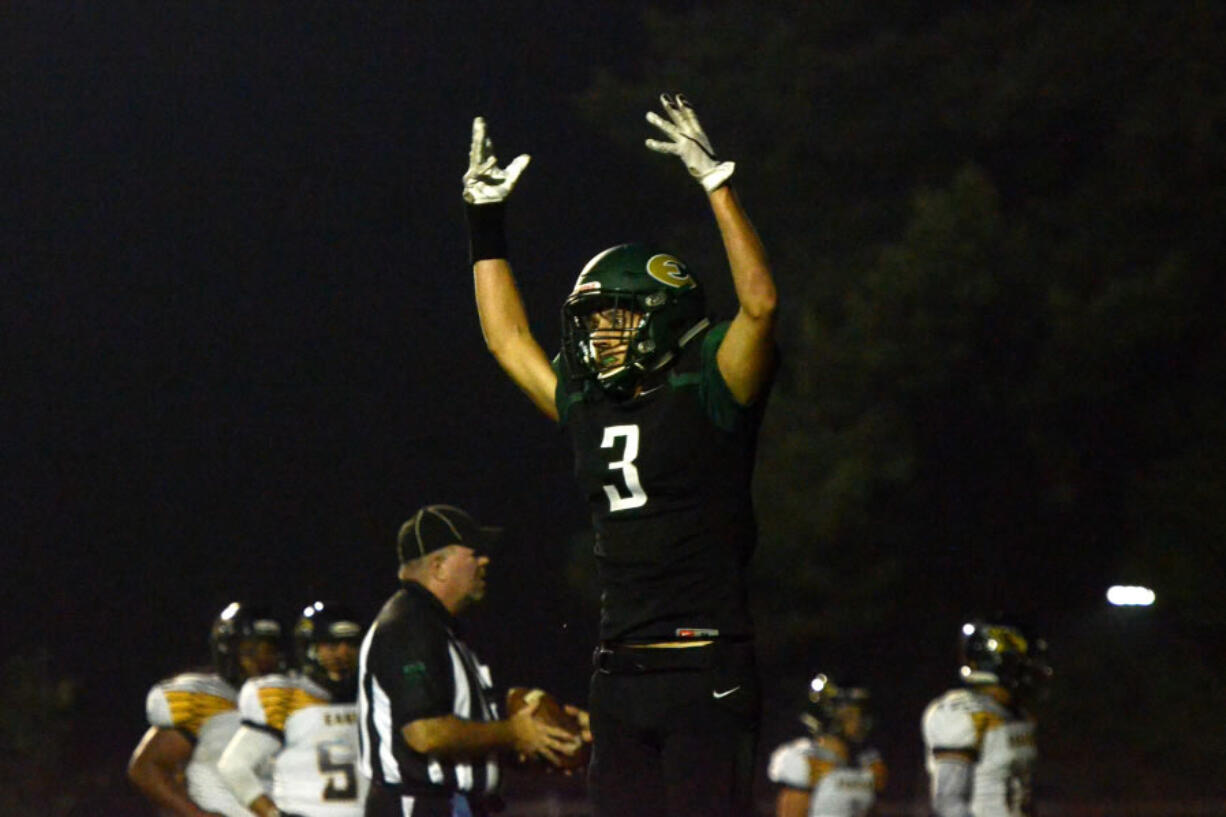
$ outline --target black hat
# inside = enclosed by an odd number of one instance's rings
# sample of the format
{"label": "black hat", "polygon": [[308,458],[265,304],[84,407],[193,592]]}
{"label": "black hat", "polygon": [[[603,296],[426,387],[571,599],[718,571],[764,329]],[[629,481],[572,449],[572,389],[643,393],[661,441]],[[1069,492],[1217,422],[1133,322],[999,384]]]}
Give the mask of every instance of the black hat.
{"label": "black hat", "polygon": [[406,563],[453,544],[460,544],[475,550],[484,550],[496,542],[502,532],[501,528],[480,526],[468,513],[457,507],[446,505],[430,505],[422,508],[401,526],[397,540],[397,550],[400,564]]}

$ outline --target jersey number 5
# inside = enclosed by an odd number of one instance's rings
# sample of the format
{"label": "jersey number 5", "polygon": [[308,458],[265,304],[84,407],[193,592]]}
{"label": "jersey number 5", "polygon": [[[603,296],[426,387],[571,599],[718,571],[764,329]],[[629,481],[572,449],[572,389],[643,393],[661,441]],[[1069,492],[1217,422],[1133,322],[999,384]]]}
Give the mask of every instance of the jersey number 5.
{"label": "jersey number 5", "polygon": [[621,472],[621,480],[627,493],[622,493],[621,486],[614,484],[604,484],[603,488],[610,503],[610,512],[614,512],[644,506],[649,498],[639,482],[639,475],[634,463],[638,455],[639,441],[639,427],[635,425],[606,426],[601,446],[604,449],[620,449],[620,459],[609,463],[608,470]]}
{"label": "jersey number 5", "polygon": [[[355,772],[355,764],[338,758],[332,751],[332,744],[322,743],[317,745],[317,759],[319,770],[328,780],[322,795],[323,801],[351,801],[357,799],[357,784]],[[339,753],[342,757],[352,753],[344,749]]]}

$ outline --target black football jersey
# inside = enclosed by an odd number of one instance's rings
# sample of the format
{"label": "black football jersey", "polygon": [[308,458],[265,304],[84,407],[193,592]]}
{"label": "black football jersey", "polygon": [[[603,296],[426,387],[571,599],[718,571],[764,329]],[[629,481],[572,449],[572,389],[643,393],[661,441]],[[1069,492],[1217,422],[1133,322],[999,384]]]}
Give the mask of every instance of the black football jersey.
{"label": "black football jersey", "polygon": [[605,640],[674,640],[687,637],[750,636],[744,571],[757,541],[750,486],[764,397],[747,408],[736,403],[716,366],[716,352],[729,326],[722,322],[685,347],[666,375],[632,400],[613,402],[598,389],[560,376],[557,402],[561,424],[570,431],[575,454],[575,472],[591,513],[602,597],[600,637]]}

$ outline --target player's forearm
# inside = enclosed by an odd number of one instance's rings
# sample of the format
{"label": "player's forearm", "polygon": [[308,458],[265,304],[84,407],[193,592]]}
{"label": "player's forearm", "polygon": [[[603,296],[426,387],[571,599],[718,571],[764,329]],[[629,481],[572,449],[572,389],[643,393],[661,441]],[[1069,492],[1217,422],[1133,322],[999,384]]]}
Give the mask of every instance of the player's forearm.
{"label": "player's forearm", "polygon": [[500,360],[509,356],[509,350],[518,344],[533,342],[526,311],[508,262],[504,259],[484,259],[476,262],[473,267],[475,295],[481,329],[486,343],[492,354]]}
{"label": "player's forearm", "polygon": [[[230,741],[218,760],[217,767],[219,774],[239,802],[246,805],[258,814],[263,813],[255,808],[255,802],[264,797],[263,785],[254,770],[281,747],[280,741],[271,735],[243,725]],[[272,801],[268,801],[267,806],[273,807]]]}
{"label": "player's forearm", "polygon": [[150,763],[133,762],[129,767],[128,776],[134,786],[153,804],[177,817],[202,817],[208,813],[199,808],[190,798],[184,788],[171,771]]}
{"label": "player's forearm", "polygon": [[730,265],[735,290],[742,313],[756,321],[773,322],[777,301],[777,293],[766,252],[756,230],[741,207],[733,189],[727,184],[709,193],[709,201],[719,229]]}
{"label": "player's forearm", "polygon": [[487,346],[501,367],[542,413],[554,420],[558,419],[554,396],[557,379],[544,352],[530,332],[526,313],[509,266],[504,259],[487,259],[474,263],[474,282],[480,323]]}
{"label": "player's forearm", "polygon": [[877,792],[882,792],[885,788],[887,780],[887,768],[883,761],[878,760],[870,764],[869,768],[872,774],[874,783],[874,787]]}
{"label": "player's forearm", "polygon": [[779,792],[776,800],[775,817],[807,817],[810,803],[810,791],[789,787],[782,787]]}
{"label": "player's forearm", "polygon": [[511,273],[505,225],[506,199],[529,160],[528,154],[521,154],[504,169],[498,166],[483,118],[474,118],[468,169],[464,175],[464,198],[469,240],[469,259],[474,271],[476,298],[482,331],[488,347],[503,366],[510,371],[515,366],[506,362],[523,354],[523,348],[536,346],[531,336],[523,303]]}
{"label": "player's forearm", "polygon": [[526,311],[509,264],[504,225],[504,206],[501,202],[481,205],[467,204],[466,211],[469,225],[470,257],[473,268],[475,295],[481,328],[488,348],[501,363],[511,355],[510,349],[531,339]]}
{"label": "player's forearm", "polygon": [[963,800],[955,798],[938,798],[934,797],[931,804],[934,814],[938,817],[971,817],[971,812],[969,803]]}
{"label": "player's forearm", "polygon": [[967,763],[959,761],[937,761],[933,774],[931,790],[931,806],[937,817],[971,817],[970,800],[972,789],[972,767]]}
{"label": "player's forearm", "polygon": [[481,722],[465,720],[452,715],[416,720],[403,727],[402,734],[409,746],[416,752],[448,760],[479,759],[493,752],[512,750],[514,743],[514,733],[508,721]]}
{"label": "player's forearm", "polygon": [[164,810],[179,817],[200,817],[208,814],[191,800],[184,786],[182,772],[192,755],[194,747],[185,735],[172,728],[151,726],[144,735],[129,760],[128,775],[131,782],[147,799]]}

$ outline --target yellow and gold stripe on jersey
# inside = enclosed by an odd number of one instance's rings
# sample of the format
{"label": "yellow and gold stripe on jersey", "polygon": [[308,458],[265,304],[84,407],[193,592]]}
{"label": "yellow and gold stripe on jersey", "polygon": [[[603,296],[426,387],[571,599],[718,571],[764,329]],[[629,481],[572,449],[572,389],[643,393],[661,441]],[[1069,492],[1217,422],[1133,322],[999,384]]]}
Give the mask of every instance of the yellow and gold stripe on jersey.
{"label": "yellow and gold stripe on jersey", "polygon": [[316,696],[298,686],[269,686],[258,688],[258,695],[264,718],[264,725],[277,731],[284,732],[286,722],[291,715],[305,707],[329,704],[328,700]]}
{"label": "yellow and gold stripe on jersey", "polygon": [[196,690],[186,689],[168,689],[163,692],[170,710],[171,720],[175,727],[197,737],[203,724],[211,718],[220,713],[235,710],[236,706],[233,699]]}

